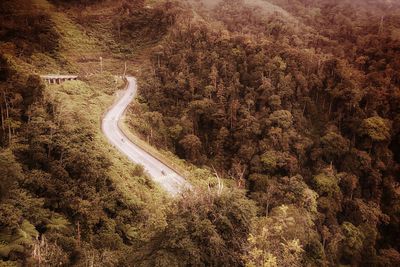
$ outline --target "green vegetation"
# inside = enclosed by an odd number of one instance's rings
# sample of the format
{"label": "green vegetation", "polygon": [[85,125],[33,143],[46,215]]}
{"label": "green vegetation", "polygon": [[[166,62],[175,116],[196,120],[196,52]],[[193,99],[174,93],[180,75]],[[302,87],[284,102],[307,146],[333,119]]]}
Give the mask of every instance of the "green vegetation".
{"label": "green vegetation", "polygon": [[311,225],[302,225],[303,220],[300,215],[293,206],[290,207],[283,205],[282,206],[275,208],[268,217],[260,217],[254,222],[252,231],[249,237],[248,254],[244,257],[247,267],[258,266],[272,267],[281,266],[302,266],[302,259],[304,252],[299,239],[291,239],[295,236],[304,236],[299,232],[313,226]]}
{"label": "green vegetation", "polygon": [[0,249],[2,259],[23,263],[22,260],[32,265],[40,261],[50,263],[61,262],[65,265],[83,265],[90,260],[96,263],[105,262],[111,267],[120,260],[122,254],[134,244],[148,240],[164,223],[165,197],[143,172],[139,166],[134,166],[116,152],[111,149],[100,132],[100,116],[113,100],[111,93],[117,89],[118,83],[112,75],[93,75],[85,81],[73,81],[45,88],[37,76],[27,76],[7,65],[7,72],[19,74],[20,83],[7,75],[2,84],[2,107],[4,122],[4,127],[1,133],[2,140],[0,177],[2,182],[0,212],[2,217],[0,236],[2,242]]}
{"label": "green vegetation", "polygon": [[[1,125],[0,134],[0,264],[8,266],[33,266],[39,263],[50,266],[60,263],[66,266],[129,266],[136,265],[153,266],[154,261],[164,265],[163,251],[160,245],[169,252],[172,261],[187,264],[204,262],[206,256],[209,262],[223,262],[215,255],[214,247],[218,245],[220,252],[231,254],[230,262],[239,263],[251,220],[255,213],[255,205],[245,197],[243,192],[219,188],[213,175],[209,171],[188,167],[184,168],[193,170],[191,177],[210,187],[209,191],[199,190],[198,194],[184,196],[173,202],[146,175],[140,166],[135,166],[111,147],[100,132],[100,119],[104,111],[113,103],[115,91],[123,86],[123,82],[107,71],[100,72],[96,57],[113,48],[100,46],[98,39],[90,37],[84,32],[84,28],[47,1],[32,0],[23,15],[43,23],[30,28],[6,13],[0,18],[6,22],[2,32],[0,86]],[[72,73],[77,71],[83,75],[79,81],[66,82],[60,85],[45,85],[35,73]],[[186,263],[173,251],[174,245],[181,237],[192,246],[183,248],[189,256],[198,251],[204,251],[203,255],[195,259],[187,258]],[[55,34],[51,40],[54,44],[54,50],[29,37],[39,30]],[[1,9],[10,13],[17,12],[21,8],[16,0],[1,2]],[[119,70],[115,63],[120,55],[111,54],[105,59],[104,70]],[[187,232],[180,231],[175,240],[170,239],[168,233],[174,233],[175,222],[181,222],[187,225]],[[202,207],[201,220],[195,221],[197,207]],[[25,31],[21,36],[11,33],[19,27]],[[160,251],[155,258],[150,252],[156,249]],[[26,47],[33,48],[22,57]],[[45,19],[37,20],[37,13]],[[209,243],[204,242],[208,237]]]}
{"label": "green vegetation", "polygon": [[[400,195],[398,190],[400,167],[400,102],[399,47],[400,5],[394,1],[266,0],[177,1],[113,0],[3,0],[0,6],[0,266],[13,266],[124,266],[400,266]],[[125,74],[138,75],[139,97],[130,107],[121,126],[130,138],[153,155],[189,178],[195,188],[172,200],[147,176],[142,167],[134,164],[110,146],[100,130],[101,115],[113,103],[115,92],[124,86],[123,81],[115,76]],[[78,73],[80,80],[45,86],[37,74]]]}
{"label": "green vegetation", "polygon": [[[134,166],[110,147],[100,131],[100,119],[102,114],[113,101],[113,93],[124,84],[109,73],[96,73],[80,81],[73,81],[45,87],[42,81],[32,72],[66,72],[86,68],[76,63],[74,55],[81,54],[91,55],[93,49],[100,50],[73,22],[55,12],[55,8],[45,1],[27,2],[26,10],[16,1],[2,1],[1,8],[2,29],[0,98],[1,114],[0,145],[0,241],[1,264],[35,265],[41,262],[50,266],[57,262],[67,266],[75,265],[82,266],[91,261],[95,265],[112,266],[124,260],[123,255],[135,244],[147,241],[164,223],[164,210],[168,202],[163,194],[143,172],[142,167]],[[49,40],[41,38],[39,42],[31,37],[36,35],[35,31],[43,31],[43,36],[52,35]],[[28,22],[9,15],[22,11]],[[31,19],[37,24],[26,27]],[[21,28],[21,35],[13,33]],[[76,47],[79,53],[73,53]]]}
{"label": "green vegetation", "polygon": [[[229,177],[238,187],[248,189],[248,196],[258,204],[260,217],[254,222],[243,264],[251,266],[335,266],[340,265],[363,266],[381,266],[381,262],[390,262],[391,266],[399,265],[399,222],[398,204],[400,196],[396,191],[400,166],[399,120],[398,37],[400,6],[393,1],[380,1],[278,0],[262,1],[223,1],[211,4],[207,1],[191,1],[190,12],[181,12],[164,40],[152,50],[150,65],[143,69],[139,80],[140,102],[131,107],[130,127],[156,147],[169,150],[195,165],[213,167],[222,176]],[[302,233],[290,232],[284,241],[275,241],[273,227],[277,209],[283,205],[299,210],[311,221],[302,229],[310,234],[309,238],[301,238]],[[287,256],[280,246],[273,243],[289,245],[292,241],[291,255]],[[398,262],[386,253],[390,248]],[[283,218],[277,226],[286,228]]]}
{"label": "green vegetation", "polygon": [[366,119],[362,122],[360,130],[360,134],[363,135],[369,136],[373,141],[385,141],[389,139],[391,130],[389,126],[389,121],[382,118],[378,116],[374,116]]}
{"label": "green vegetation", "polygon": [[198,191],[188,193],[191,195],[179,200],[172,206],[172,210],[168,215],[166,220],[167,224],[164,230],[155,235],[146,248],[138,251],[139,257],[143,259],[142,266],[238,266],[242,264],[241,256],[244,250],[244,245],[248,235],[251,221],[255,214],[255,206],[251,201],[245,198],[241,192],[233,191],[219,191],[218,188],[214,188],[207,192]]}

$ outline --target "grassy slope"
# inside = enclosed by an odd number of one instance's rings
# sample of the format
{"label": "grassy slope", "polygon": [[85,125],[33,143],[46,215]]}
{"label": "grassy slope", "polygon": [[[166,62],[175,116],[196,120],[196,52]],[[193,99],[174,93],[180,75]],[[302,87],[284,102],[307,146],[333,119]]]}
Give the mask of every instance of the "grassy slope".
{"label": "grassy slope", "polygon": [[[100,119],[103,113],[115,100],[114,92],[122,86],[121,81],[113,82],[111,74],[122,75],[124,67],[124,62],[127,61],[127,74],[136,75],[149,63],[149,56],[155,44],[144,43],[138,48],[114,39],[112,26],[110,21],[116,11],[116,5],[111,1],[107,1],[82,10],[82,16],[90,16],[88,25],[81,25],[75,22],[78,10],[74,9],[59,11],[46,0],[34,0],[41,8],[48,11],[56,25],[58,31],[62,37],[60,55],[66,63],[63,69],[54,59],[48,58],[45,62],[32,60],[32,65],[39,69],[38,73],[76,73],[89,76],[85,82],[69,82],[59,86],[48,86],[50,96],[63,103],[64,108],[79,118],[79,124],[83,121],[91,127],[96,134],[96,141],[103,150],[103,154],[108,154],[112,160],[113,164],[110,175],[127,198],[139,195],[144,195],[145,201],[152,201],[162,199],[164,194],[156,185],[152,183],[153,190],[144,190],[129,178],[130,174],[135,167],[122,155],[110,146],[101,132]],[[127,122],[131,117],[127,115],[121,123],[122,127],[131,140],[163,162],[188,178],[192,183],[203,186],[216,182],[211,171],[197,168],[178,158],[171,152],[157,149],[145,142]],[[100,75],[99,57],[103,57],[103,66],[104,74]],[[148,1],[144,4],[149,7],[161,1]],[[69,88],[75,88],[72,92]],[[231,183],[228,179],[225,183]],[[141,41],[135,39],[136,43]]]}
{"label": "grassy slope", "polygon": [[[144,175],[142,167],[131,162],[110,145],[101,131],[101,119],[103,114],[116,98],[116,93],[124,85],[122,79],[116,79],[114,75],[122,75],[120,55],[112,53],[93,33],[90,37],[85,28],[84,28],[46,0],[32,0],[37,8],[50,15],[60,36],[60,47],[56,54],[50,55],[38,52],[29,57],[20,57],[5,53],[4,55],[17,70],[25,75],[34,74],[68,74],[81,74],[80,81],[66,82],[60,85],[47,85],[44,94],[46,100],[55,104],[63,122],[68,128],[69,137],[74,135],[83,125],[91,134],[91,141],[84,145],[92,146],[94,153],[93,158],[105,158],[111,162],[111,167],[107,168],[108,176],[114,182],[112,186],[124,199],[115,199],[115,201],[121,201],[137,213],[139,218],[131,227],[135,242],[146,242],[165,225],[165,211],[169,205],[170,199],[163,190],[148,177]],[[100,74],[98,56],[104,56],[104,72]],[[0,49],[8,49],[0,43]],[[0,257],[0,265],[5,264]],[[17,262],[10,262],[10,266]]]}
{"label": "grassy slope", "polygon": [[[131,175],[136,173],[138,167],[129,162],[124,156],[111,147],[102,133],[100,125],[102,115],[115,99],[115,92],[123,86],[123,82],[107,72],[100,74],[94,67],[98,62],[82,59],[94,59],[106,52],[95,37],[90,37],[84,33],[84,29],[76,24],[63,13],[56,11],[55,7],[45,0],[35,0],[37,4],[49,12],[62,38],[60,55],[68,62],[66,69],[49,59],[50,64],[40,67],[39,61],[33,61],[32,65],[38,67],[40,73],[47,73],[52,67],[57,66],[61,73],[91,73],[91,75],[83,81],[77,81],[67,82],[61,85],[55,85],[47,86],[48,97],[61,104],[64,118],[70,118],[71,128],[75,124],[83,124],[91,128],[95,135],[94,142],[103,155],[107,155],[113,164],[110,170],[110,176],[115,182],[117,187],[127,199],[134,202],[153,203],[150,207],[149,226],[161,216],[164,199],[164,193],[148,178]],[[108,58],[110,62],[117,60],[108,52]]]}
{"label": "grassy slope", "polygon": [[[164,193],[160,191],[158,185],[152,184],[153,190],[144,190],[131,180],[129,175],[135,167],[122,155],[110,146],[101,132],[100,119],[105,110],[112,104],[115,98],[112,94],[122,87],[121,81],[112,82],[111,72],[116,75],[120,75],[123,71],[123,57],[127,58],[127,73],[133,75],[139,72],[146,65],[150,64],[149,57],[154,44],[144,44],[140,49],[132,50],[127,54],[118,53],[122,49],[118,49],[125,44],[117,44],[113,38],[108,18],[115,12],[115,3],[107,2],[92,7],[85,12],[91,12],[91,16],[97,17],[101,16],[102,20],[94,20],[89,27],[84,27],[76,23],[64,14],[73,14],[73,9],[68,12],[57,12],[55,8],[45,0],[34,0],[49,11],[56,26],[63,39],[61,49],[61,55],[70,63],[67,68],[59,73],[65,73],[70,70],[89,75],[88,80],[80,85],[68,82],[61,86],[49,86],[51,96],[60,100],[70,112],[74,113],[92,128],[96,135],[96,139],[104,154],[109,154],[113,164],[110,175],[128,199],[135,196],[142,195],[149,202],[163,198]],[[169,151],[159,150],[145,142],[127,122],[130,118],[126,116],[120,124],[124,131],[132,141],[169,166],[186,177],[194,184],[205,186],[216,181],[210,170],[201,169],[189,164]],[[103,69],[108,72],[100,76],[98,57],[102,56],[104,62]],[[69,87],[80,88],[71,95],[67,93]],[[154,5],[156,1],[147,1],[146,6]],[[232,183],[228,179],[225,183]],[[41,73],[46,70],[42,69]]]}
{"label": "grassy slope", "polygon": [[[149,59],[153,48],[158,44],[150,44],[143,41],[138,38],[129,43],[115,39],[112,31],[115,31],[111,22],[118,10],[118,6],[112,1],[104,1],[104,2],[88,7],[81,11],[81,16],[85,18],[84,29],[93,39],[98,46],[102,48],[102,52],[94,54],[96,57],[86,53],[80,57],[86,59],[84,63],[80,63],[79,57],[72,55],[77,61],[78,65],[85,66],[87,70],[99,68],[97,58],[102,55],[104,62],[104,69],[111,71],[115,74],[123,73],[123,65],[126,60],[127,64],[127,73],[135,76],[143,70],[147,70],[146,66],[150,65]],[[157,149],[146,142],[130,124],[131,117],[136,115],[130,110],[119,124],[130,140],[167,165],[191,181],[191,183],[205,186],[209,183],[208,179],[213,175],[207,170],[203,170],[189,164],[185,161],[180,159],[171,152]],[[145,7],[151,7],[158,4],[163,1],[157,0],[145,1]],[[73,9],[65,11],[79,21],[76,14],[77,10]],[[66,19],[56,18],[60,22]],[[73,44],[70,48],[66,48],[73,51]],[[63,23],[70,25],[69,21]],[[138,47],[134,46],[138,43]]]}

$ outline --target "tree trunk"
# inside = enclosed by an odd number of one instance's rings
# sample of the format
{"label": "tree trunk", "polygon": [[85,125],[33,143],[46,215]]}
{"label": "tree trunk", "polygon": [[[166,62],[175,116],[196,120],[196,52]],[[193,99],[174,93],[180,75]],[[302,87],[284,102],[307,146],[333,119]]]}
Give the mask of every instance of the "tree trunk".
{"label": "tree trunk", "polygon": [[80,224],[78,220],[77,225],[77,244],[79,248],[81,244],[81,239]]}
{"label": "tree trunk", "polygon": [[[8,103],[6,99],[5,91],[3,91],[4,100],[6,109],[6,119],[9,119],[9,108]],[[12,122],[8,121],[8,131],[9,143],[10,146],[11,142],[11,137],[12,139],[11,132],[11,123]]]}
{"label": "tree trunk", "polygon": [[268,217],[269,213],[269,201],[267,198],[266,212],[266,217]]}
{"label": "tree trunk", "polygon": [[9,123],[8,128],[8,132],[9,142],[9,146],[11,144],[12,136],[11,127],[11,123]]}
{"label": "tree trunk", "polygon": [[4,110],[2,105],[0,102],[1,121],[1,125],[3,132],[5,131],[5,127],[4,120],[5,120],[4,115]]}
{"label": "tree trunk", "polygon": [[60,161],[60,165],[63,165],[63,162],[64,150],[61,150]]}
{"label": "tree trunk", "polygon": [[333,98],[330,102],[329,108],[329,112],[328,114],[330,117],[331,113],[333,104]]}
{"label": "tree trunk", "polygon": [[9,117],[8,103],[6,98],[5,91],[3,91],[4,103],[5,103],[6,111],[6,119],[10,118]]}
{"label": "tree trunk", "polygon": [[127,68],[127,64],[125,60],[124,67],[124,72],[123,77],[125,80]]}
{"label": "tree trunk", "polygon": [[380,21],[379,30],[379,34],[381,34],[383,30],[384,24],[383,26],[384,22],[384,16],[382,16]]}

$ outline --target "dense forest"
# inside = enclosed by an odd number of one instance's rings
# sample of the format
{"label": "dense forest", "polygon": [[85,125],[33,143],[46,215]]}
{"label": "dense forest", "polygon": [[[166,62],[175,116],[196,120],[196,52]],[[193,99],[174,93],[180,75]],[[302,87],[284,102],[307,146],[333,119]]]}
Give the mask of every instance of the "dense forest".
{"label": "dense forest", "polygon": [[[0,266],[350,266],[400,266],[400,4],[395,1],[349,0],[227,0],[218,1],[71,0],[1,0],[0,8]],[[125,163],[99,136],[98,118],[87,114],[103,108],[99,103],[105,99],[112,104],[115,87],[111,73],[96,73],[79,81],[48,88],[37,74],[50,66],[62,71],[93,72],[93,68],[81,70],[82,66],[98,55],[90,54],[95,49],[121,62],[131,57],[140,58],[139,97],[127,113],[130,128],[155,147],[173,152],[192,166],[195,177],[207,183],[171,200],[148,178],[142,167]],[[73,36],[64,30],[72,28],[57,17],[62,15],[72,19],[74,33],[86,37],[88,46],[79,59],[71,57],[67,44]],[[215,184],[215,175],[224,178],[226,185],[223,190]],[[73,110],[74,101],[88,102]]]}
{"label": "dense forest", "polygon": [[[269,266],[276,261],[279,266],[323,265],[380,266],[396,266],[400,264],[399,244],[400,112],[399,69],[400,65],[399,4],[371,1],[238,1],[222,1],[210,8],[197,0],[194,7],[201,17],[185,13],[172,28],[167,40],[154,49],[151,68],[143,74],[140,90],[142,98],[139,110],[132,120],[132,125],[159,147],[166,147],[196,165],[213,166],[226,176],[236,180],[237,186],[248,190],[247,196],[256,202],[259,210],[245,260],[251,266]],[[269,225],[281,220],[283,206],[293,224],[280,234],[280,241],[274,240],[278,234]],[[283,240],[297,242],[289,257],[279,243]]]}

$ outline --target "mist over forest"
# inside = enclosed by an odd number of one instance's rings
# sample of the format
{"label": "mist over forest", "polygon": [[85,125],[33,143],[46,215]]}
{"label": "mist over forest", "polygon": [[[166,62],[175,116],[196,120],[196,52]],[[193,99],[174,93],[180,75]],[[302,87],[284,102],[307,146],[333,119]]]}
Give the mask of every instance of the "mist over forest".
{"label": "mist over forest", "polygon": [[[357,266],[398,267],[400,261],[400,2],[392,0],[32,0],[1,0],[0,8],[0,266],[226,266],[269,267]],[[103,119],[125,97],[138,93],[115,124],[118,144],[107,140]],[[173,172],[191,186],[180,188],[174,184]],[[149,158],[157,162],[157,172],[149,172]],[[120,148],[139,153],[135,158]],[[62,80],[63,75],[73,75],[73,80]],[[171,187],[175,195],[164,189],[165,184]],[[54,83],[43,77],[54,76]]]}

